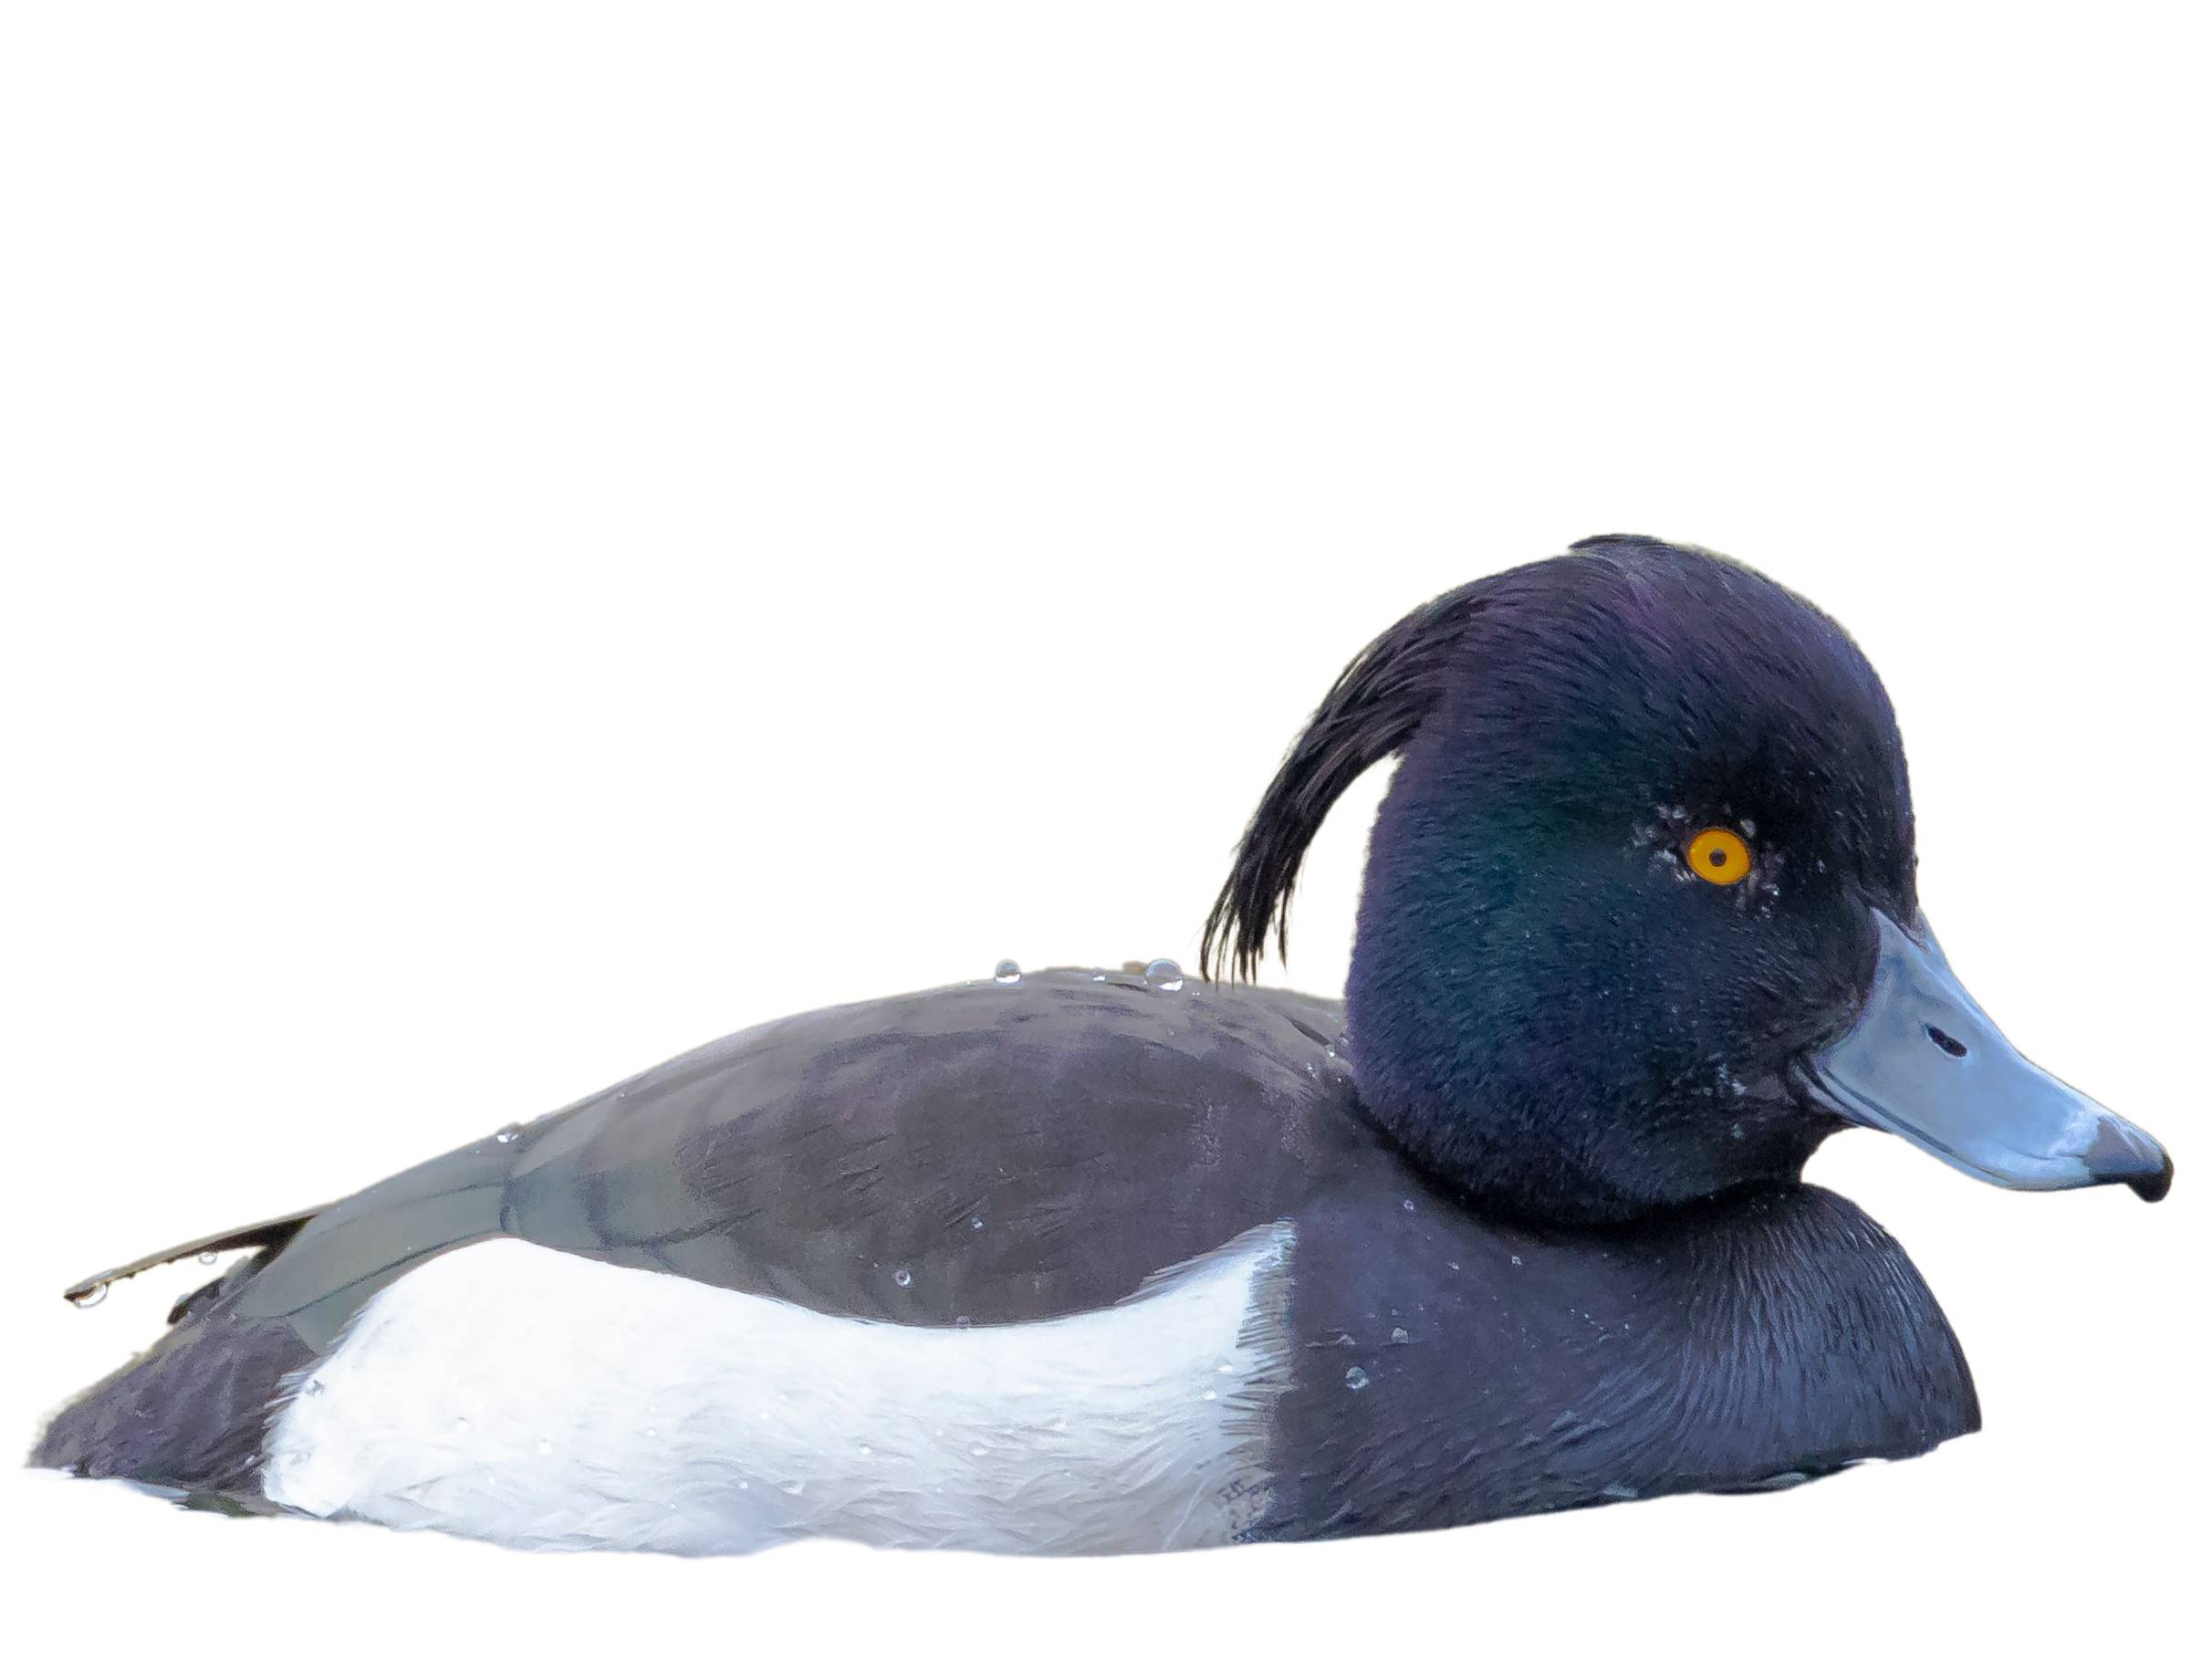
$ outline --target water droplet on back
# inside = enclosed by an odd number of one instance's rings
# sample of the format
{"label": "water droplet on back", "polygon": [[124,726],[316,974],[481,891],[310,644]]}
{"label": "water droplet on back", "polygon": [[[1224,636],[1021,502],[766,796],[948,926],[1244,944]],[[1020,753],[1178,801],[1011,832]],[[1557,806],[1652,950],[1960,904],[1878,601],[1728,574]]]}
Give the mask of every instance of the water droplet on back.
{"label": "water droplet on back", "polygon": [[1168,958],[1157,958],[1148,963],[1143,969],[1143,976],[1148,986],[1162,991],[1176,991],[1183,988],[1184,981],[1183,972],[1176,962]]}
{"label": "water droplet on back", "polygon": [[994,978],[996,983],[1004,985],[1017,984],[1021,977],[1021,970],[1015,959],[1007,958],[999,961],[994,970]]}
{"label": "water droplet on back", "polygon": [[1369,1378],[1363,1368],[1355,1365],[1349,1368],[1345,1374],[1345,1382],[1347,1387],[1355,1392],[1365,1389],[1369,1382]]}
{"label": "water droplet on back", "polygon": [[511,1122],[496,1132],[495,1140],[501,1144],[510,1144],[518,1139],[523,1132],[523,1125],[519,1122]]}
{"label": "water droplet on back", "polygon": [[106,1299],[109,1287],[103,1283],[68,1298],[78,1309],[89,1309],[97,1306]]}
{"label": "water droplet on back", "polygon": [[906,1288],[912,1285],[912,1274],[908,1268],[903,1267],[894,1270],[892,1275],[893,1282],[901,1288]]}
{"label": "water droplet on back", "polygon": [[214,1265],[218,1259],[218,1254],[214,1248],[199,1252],[196,1258],[199,1264],[203,1266]]}

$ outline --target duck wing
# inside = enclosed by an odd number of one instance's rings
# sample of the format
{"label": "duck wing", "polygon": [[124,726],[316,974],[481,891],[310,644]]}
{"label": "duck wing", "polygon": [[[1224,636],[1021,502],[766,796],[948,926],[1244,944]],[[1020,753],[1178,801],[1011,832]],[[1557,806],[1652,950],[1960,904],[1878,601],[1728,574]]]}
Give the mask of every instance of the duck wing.
{"label": "duck wing", "polygon": [[[266,1250],[282,1247],[319,1213],[317,1208],[309,1208],[212,1234],[167,1247],[81,1279],[62,1291],[66,1300],[87,1306],[99,1300],[111,1285],[151,1269],[193,1257],[249,1248]],[[172,1323],[181,1316],[184,1305],[181,1302],[170,1316]]]}
{"label": "duck wing", "polygon": [[1169,990],[1135,974],[1063,969],[830,1008],[754,1028],[694,1051],[546,1117],[461,1148],[314,1214],[239,1287],[232,1309],[241,1320],[286,1320],[310,1347],[326,1349],[368,1297],[429,1257],[475,1240],[501,1236],[845,1316],[926,1326],[1035,1320],[1108,1306],[1252,1226],[1294,1214],[1315,1186],[1375,1141],[1352,1095],[1340,1004],[1278,991],[1192,982]]}

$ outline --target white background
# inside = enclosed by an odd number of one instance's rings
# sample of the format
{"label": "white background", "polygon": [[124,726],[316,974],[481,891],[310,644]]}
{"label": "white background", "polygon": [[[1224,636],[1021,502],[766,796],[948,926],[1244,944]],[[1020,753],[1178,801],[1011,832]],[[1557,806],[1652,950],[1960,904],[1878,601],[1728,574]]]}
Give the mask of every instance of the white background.
{"label": "white background", "polygon": [[[47,1410],[151,1336],[194,1269],[153,1275],[76,1314],[54,1292],[78,1275],[178,1237],[333,1195],[732,1028],[787,1011],[1030,964],[1190,956],[1242,819],[1315,698],[1358,645],[1435,591],[1601,530],[1649,530],[1744,556],[1841,616],[1887,676],[1915,762],[1925,901],[1961,973],[2029,1052],[2161,1133],[2182,1170],[2173,1200],[1997,1193],[1868,1132],[1839,1138],[1812,1166],[1899,1234],[1946,1304],[1980,1379],[1988,1428],[1926,1458],[1760,1499],[1680,1499],[1418,1538],[1059,1564],[807,1547],[722,1562],[537,1557],[359,1527],[232,1523],[50,1477],[0,1478],[16,1651],[706,1652],[1687,1652],[2179,1643],[2203,1614],[2206,423],[2205,42],[2180,9],[1160,6],[25,6],[1,43],[5,1079],[11,1146],[0,1439],[26,1445]],[[1343,804],[1316,854],[1294,926],[1296,983],[1339,987],[1374,778]]]}

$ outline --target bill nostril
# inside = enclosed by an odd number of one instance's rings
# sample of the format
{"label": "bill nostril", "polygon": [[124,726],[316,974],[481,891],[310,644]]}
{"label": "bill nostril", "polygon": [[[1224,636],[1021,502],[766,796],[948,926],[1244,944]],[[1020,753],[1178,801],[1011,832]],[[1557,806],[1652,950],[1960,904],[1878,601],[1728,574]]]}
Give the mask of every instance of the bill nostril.
{"label": "bill nostril", "polygon": [[1937,1047],[1954,1058],[1964,1057],[1967,1052],[1967,1046],[1931,1023],[1925,1028],[1928,1037]]}

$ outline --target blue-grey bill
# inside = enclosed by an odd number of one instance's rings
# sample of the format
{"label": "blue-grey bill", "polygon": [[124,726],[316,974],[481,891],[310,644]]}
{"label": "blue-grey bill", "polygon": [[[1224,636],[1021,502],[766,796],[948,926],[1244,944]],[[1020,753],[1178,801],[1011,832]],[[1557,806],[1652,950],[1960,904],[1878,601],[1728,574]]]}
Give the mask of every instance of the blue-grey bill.
{"label": "blue-grey bill", "polygon": [[1851,1122],[1895,1132],[1965,1173],[2005,1187],[2055,1190],[2123,1182],[2147,1202],[2163,1199],[2171,1184],[2174,1163],[2155,1138],[2030,1062],[2012,1046],[1955,976],[1924,917],[1909,931],[1878,912],[1879,954],[1867,1004],[1851,1031],[1810,1058],[1806,1073],[1813,1093]]}

